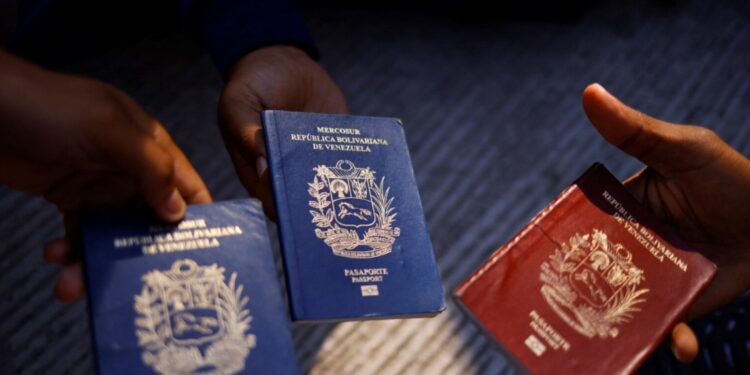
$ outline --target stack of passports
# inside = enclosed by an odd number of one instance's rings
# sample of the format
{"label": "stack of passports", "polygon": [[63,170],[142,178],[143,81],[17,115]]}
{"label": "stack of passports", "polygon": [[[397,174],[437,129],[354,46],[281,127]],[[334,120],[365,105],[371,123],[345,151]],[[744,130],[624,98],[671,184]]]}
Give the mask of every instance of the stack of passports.
{"label": "stack of passports", "polygon": [[277,111],[265,111],[262,115],[287,281],[293,320],[302,321],[345,320],[434,315],[445,308],[443,293],[401,122],[397,119],[317,114]]}
{"label": "stack of passports", "polygon": [[188,207],[185,219],[177,225],[166,225],[148,212],[94,214],[86,216],[82,222],[90,314],[98,372],[102,374],[186,374],[190,373],[231,374],[297,374],[297,370],[290,329],[277,278],[262,211],[257,201],[240,200]]}
{"label": "stack of passports", "polygon": [[684,314],[690,305],[716,274],[715,266],[689,247],[647,211],[603,166],[596,164],[544,209],[509,242],[495,252],[490,259],[455,290],[457,298],[488,334],[516,359],[521,368],[536,374],[602,374],[634,372]]}

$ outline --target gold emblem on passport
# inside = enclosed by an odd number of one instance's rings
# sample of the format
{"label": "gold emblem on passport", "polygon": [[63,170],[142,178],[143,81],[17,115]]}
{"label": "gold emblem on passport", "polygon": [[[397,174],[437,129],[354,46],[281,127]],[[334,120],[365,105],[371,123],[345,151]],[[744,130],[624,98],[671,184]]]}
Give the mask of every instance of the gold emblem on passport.
{"label": "gold emblem on passport", "polygon": [[618,325],[629,322],[640,309],[638,305],[646,301],[642,296],[647,293],[648,289],[638,289],[638,285],[645,279],[644,272],[632,263],[632,254],[621,244],[611,243],[604,232],[594,228],[593,233],[581,235],[577,233],[559,247],[541,267],[540,280],[544,283],[540,291],[549,305],[569,326],[588,338],[596,336],[602,338],[617,337],[619,333]]}
{"label": "gold emblem on passport", "polygon": [[390,253],[396,237],[400,236],[400,228],[393,226],[396,215],[392,206],[393,197],[389,197],[389,189],[384,184],[384,176],[378,185],[375,181],[375,172],[368,168],[356,167],[350,160],[340,160],[333,166],[320,165],[312,169],[317,173],[309,186],[308,193],[314,200],[309,201],[312,223],[316,225],[315,234],[329,246],[335,255],[348,258],[375,258]]}
{"label": "gold emblem on passport", "polygon": [[236,285],[236,273],[232,274],[227,284],[224,280],[224,268],[216,265],[200,266],[192,259],[182,259],[174,262],[170,270],[152,270],[142,277],[144,285],[140,294],[135,296],[134,308],[137,313],[135,322],[138,345],[143,349],[142,360],[159,374],[233,374],[242,370],[250,350],[255,347],[256,339],[254,334],[246,334],[252,318],[246,306],[249,297],[242,297],[243,285]]}

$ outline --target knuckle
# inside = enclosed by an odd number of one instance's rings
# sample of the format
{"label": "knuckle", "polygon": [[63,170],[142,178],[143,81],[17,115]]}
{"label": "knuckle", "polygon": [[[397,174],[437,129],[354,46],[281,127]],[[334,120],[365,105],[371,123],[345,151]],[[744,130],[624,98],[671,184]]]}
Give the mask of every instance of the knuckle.
{"label": "knuckle", "polygon": [[149,118],[148,124],[149,128],[149,133],[152,138],[159,144],[170,141],[171,137],[167,131],[157,120],[153,118]]}
{"label": "knuckle", "polygon": [[259,129],[243,129],[238,135],[238,140],[240,145],[245,149],[250,150],[254,157],[257,150],[257,144],[256,140],[258,136]]}
{"label": "knuckle", "polygon": [[164,156],[166,157],[161,157],[157,164],[154,177],[153,175],[151,181],[156,185],[149,186],[148,189],[157,189],[157,191],[164,191],[163,189],[167,188],[173,185],[176,174],[173,164],[168,156]]}
{"label": "knuckle", "polygon": [[243,82],[234,82],[228,84],[223,91],[219,100],[220,115],[227,118],[223,119],[229,120],[232,113],[236,110],[233,108],[243,108],[250,111],[260,112],[263,108],[261,101],[261,96],[256,93],[249,85]]}
{"label": "knuckle", "polygon": [[693,126],[691,125],[686,127],[686,141],[691,144],[711,144],[722,141],[718,134],[714,131],[710,129],[704,127],[698,126]]}
{"label": "knuckle", "polygon": [[156,161],[160,177],[163,183],[167,184],[172,182],[175,176],[175,160],[169,153],[163,152],[158,155]]}
{"label": "knuckle", "polygon": [[102,122],[110,124],[120,124],[127,119],[125,108],[124,109],[120,99],[121,93],[115,88],[107,84],[99,83],[95,93],[98,97],[98,101],[97,105],[93,106],[94,114],[99,122]]}
{"label": "knuckle", "polygon": [[139,164],[145,169],[139,172],[142,178],[141,182],[145,184],[155,184],[150,186],[151,188],[162,187],[171,185],[174,180],[176,175],[175,164],[175,158],[168,152],[163,149],[151,139],[144,134],[138,141],[141,145],[136,152],[140,152],[142,156]]}

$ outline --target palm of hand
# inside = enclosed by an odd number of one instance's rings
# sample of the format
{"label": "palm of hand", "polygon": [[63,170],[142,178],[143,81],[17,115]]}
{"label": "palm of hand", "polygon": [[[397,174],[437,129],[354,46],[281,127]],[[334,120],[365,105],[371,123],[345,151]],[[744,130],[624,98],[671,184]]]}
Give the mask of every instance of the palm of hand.
{"label": "palm of hand", "polygon": [[684,240],[718,265],[718,276],[689,312],[690,316],[697,316],[726,303],[746,290],[750,284],[750,200],[750,161],[729,146],[712,131],[702,127],[673,124],[649,117],[623,104],[598,85],[591,85],[584,91],[583,102],[586,113],[592,123],[605,139],[623,151],[639,159],[648,167],[625,182],[631,192],[657,215],[671,225]]}
{"label": "palm of hand", "polygon": [[[716,278],[688,312],[688,318],[693,318],[725,304],[745,292],[750,286],[750,200],[750,161],[729,146],[710,130],[694,126],[675,125],[646,116],[622,103],[597,84],[586,87],[583,96],[583,104],[587,115],[596,129],[608,142],[645,163],[648,167],[625,182],[630,191],[658,216],[671,225],[683,239],[715,263],[719,269]],[[692,330],[685,323],[679,323],[671,330],[672,348],[678,360],[690,363],[698,354],[698,342]]]}
{"label": "palm of hand", "polygon": [[678,235],[716,264],[719,270],[716,278],[709,288],[690,310],[689,318],[699,316],[725,304],[744,292],[750,285],[750,200],[750,163],[713,134],[697,129],[698,136],[704,140],[704,144],[691,147],[693,154],[703,154],[698,158],[685,161],[693,165],[683,165],[678,168],[668,168],[664,165],[658,169],[649,167],[625,183],[633,193],[653,212],[673,227]]}

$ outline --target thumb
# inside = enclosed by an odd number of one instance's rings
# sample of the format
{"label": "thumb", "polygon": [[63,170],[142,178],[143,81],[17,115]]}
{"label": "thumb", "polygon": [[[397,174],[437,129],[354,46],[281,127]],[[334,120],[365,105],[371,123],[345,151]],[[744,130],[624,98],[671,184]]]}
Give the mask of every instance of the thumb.
{"label": "thumb", "polygon": [[604,89],[601,85],[595,83],[590,85],[584,90],[582,98],[585,113],[598,132],[611,144],[630,155],[635,157],[665,176],[689,170],[701,165],[707,158],[711,158],[712,150],[705,145],[713,144],[705,142],[707,137],[717,137],[709,130],[698,126],[677,125],[650,117],[624,104]]}
{"label": "thumb", "polygon": [[175,158],[144,130],[136,127],[122,126],[114,126],[106,132],[99,132],[104,139],[100,144],[106,145],[104,152],[110,155],[114,163],[128,175],[135,179],[139,193],[147,203],[161,219],[170,222],[178,221],[183,218],[186,210],[186,204],[178,189],[176,178],[175,163]]}
{"label": "thumb", "polygon": [[671,333],[671,347],[674,355],[680,362],[689,363],[693,361],[697,356],[699,349],[699,343],[692,329],[685,322],[679,322],[673,329]]}

